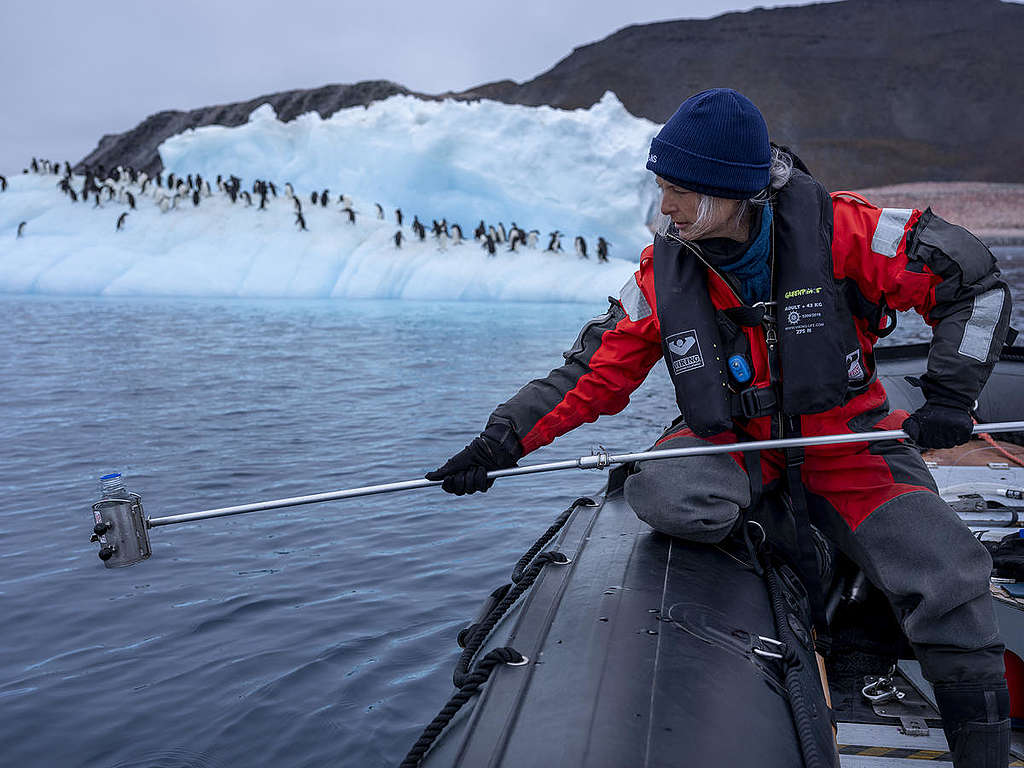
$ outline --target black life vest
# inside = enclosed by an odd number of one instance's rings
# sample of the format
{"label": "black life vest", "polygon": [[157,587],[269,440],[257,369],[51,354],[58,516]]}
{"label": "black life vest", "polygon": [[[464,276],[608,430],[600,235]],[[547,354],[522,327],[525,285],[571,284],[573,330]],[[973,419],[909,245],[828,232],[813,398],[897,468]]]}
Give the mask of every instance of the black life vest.
{"label": "black life vest", "polygon": [[665,360],[675,388],[677,402],[688,426],[698,435],[707,436],[733,429],[733,418],[767,415],[769,411],[792,415],[820,413],[839,406],[870,383],[853,319],[843,290],[836,286],[831,245],[833,226],[831,199],[820,183],[797,169],[773,202],[774,304],[764,322],[776,321],[778,345],[772,389],[733,391],[727,371],[728,359],[743,334],[726,313],[713,307],[708,288],[707,268],[700,258],[698,245],[656,235],[653,258],[655,291]]}

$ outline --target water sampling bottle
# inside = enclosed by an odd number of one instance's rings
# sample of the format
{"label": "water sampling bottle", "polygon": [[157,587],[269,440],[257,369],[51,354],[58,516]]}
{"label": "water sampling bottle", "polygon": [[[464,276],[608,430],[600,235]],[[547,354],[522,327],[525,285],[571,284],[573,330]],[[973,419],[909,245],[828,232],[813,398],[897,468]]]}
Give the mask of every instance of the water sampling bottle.
{"label": "water sampling bottle", "polygon": [[101,499],[91,506],[95,523],[92,540],[100,543],[99,556],[107,568],[130,566],[147,558],[152,554],[140,496],[127,490],[123,477],[119,472],[100,477]]}

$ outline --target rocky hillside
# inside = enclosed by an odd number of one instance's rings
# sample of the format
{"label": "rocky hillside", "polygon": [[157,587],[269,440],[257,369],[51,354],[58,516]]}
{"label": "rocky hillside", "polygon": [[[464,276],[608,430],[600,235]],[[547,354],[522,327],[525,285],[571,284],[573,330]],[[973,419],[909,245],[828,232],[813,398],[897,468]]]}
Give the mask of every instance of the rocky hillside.
{"label": "rocky hillside", "polygon": [[[1024,76],[1024,5],[988,0],[847,0],[840,2],[728,14],[709,20],[683,20],[627,27],[602,40],[576,49],[544,74],[522,84],[502,80],[461,92],[418,97],[490,98],[509,103],[575,108],[591,106],[607,90],[613,90],[631,112],[662,123],[685,96],[709,86],[731,86],[750,96],[764,111],[774,140],[792,147],[829,187],[871,187],[903,182],[956,180],[1018,182],[1024,179],[1024,143],[1019,140],[1019,126],[1024,123]],[[129,163],[152,169],[160,166],[155,150],[160,140],[187,128],[212,123],[239,124],[257,104],[270,101],[284,120],[314,108],[325,117],[340,108],[410,91],[393,83],[378,81],[263,96],[243,103],[155,115],[125,134],[105,137],[83,163]]]}

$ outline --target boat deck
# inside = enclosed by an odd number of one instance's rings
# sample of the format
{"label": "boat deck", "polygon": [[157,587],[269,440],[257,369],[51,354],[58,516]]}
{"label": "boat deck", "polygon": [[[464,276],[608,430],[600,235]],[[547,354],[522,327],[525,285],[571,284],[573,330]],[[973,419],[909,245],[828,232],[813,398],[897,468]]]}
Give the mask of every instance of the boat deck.
{"label": "boat deck", "polygon": [[[837,740],[842,768],[897,768],[901,766],[952,766],[930,685],[923,678],[916,661],[900,660],[895,686],[906,694],[903,701],[874,706],[874,712],[883,711],[893,724],[886,724],[864,712],[868,705],[856,691],[832,691],[833,697],[854,696],[860,699],[857,714],[845,719],[841,700],[835,702],[839,724]],[[997,540],[1019,528],[1014,512],[1024,511],[1024,502],[1010,500],[996,491],[1007,488],[1024,489],[1024,468],[1013,459],[1024,460],[1024,447],[1000,440],[989,443],[979,438],[953,449],[928,451],[925,458],[945,499],[951,502],[979,538]],[[993,582],[991,586],[997,618],[1008,649],[1024,658],[1024,585]],[[1024,729],[1014,728],[1012,766],[1024,766]]]}

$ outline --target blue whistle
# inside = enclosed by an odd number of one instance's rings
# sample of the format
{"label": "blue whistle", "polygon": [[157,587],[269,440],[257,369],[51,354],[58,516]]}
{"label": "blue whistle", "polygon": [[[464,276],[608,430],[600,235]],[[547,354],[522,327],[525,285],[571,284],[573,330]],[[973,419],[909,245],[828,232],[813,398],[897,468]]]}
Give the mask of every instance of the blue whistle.
{"label": "blue whistle", "polygon": [[728,366],[730,374],[735,382],[740,385],[744,385],[750,382],[753,377],[753,372],[751,367],[747,360],[742,355],[736,354],[728,358]]}

